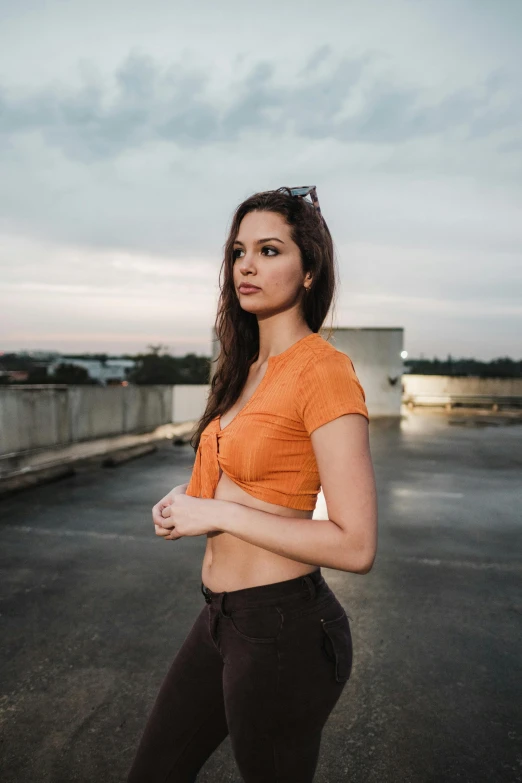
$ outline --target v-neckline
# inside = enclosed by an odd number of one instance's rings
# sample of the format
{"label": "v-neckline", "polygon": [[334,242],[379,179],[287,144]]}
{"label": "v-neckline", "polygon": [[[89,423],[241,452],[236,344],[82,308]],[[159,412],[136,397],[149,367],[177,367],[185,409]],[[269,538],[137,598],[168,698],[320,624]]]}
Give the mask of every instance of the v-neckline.
{"label": "v-neckline", "polygon": [[271,356],[268,360],[266,369],[264,374],[254,391],[243,407],[239,410],[231,421],[223,428],[221,426],[221,415],[217,418],[218,430],[218,434],[220,434],[227,430],[241,414],[249,405],[255,397],[260,390],[268,376],[271,367],[270,362],[270,358],[275,358]]}
{"label": "v-neckline", "polygon": [[251,396],[230,422],[223,428],[221,426],[221,414],[217,418],[217,429],[218,435],[226,431],[246,409],[258,394],[268,377],[272,366],[276,365],[279,360],[285,358],[301,344],[312,337],[320,336],[318,333],[312,332],[298,340],[290,346],[284,351],[279,354],[267,358],[267,367],[261,380]]}

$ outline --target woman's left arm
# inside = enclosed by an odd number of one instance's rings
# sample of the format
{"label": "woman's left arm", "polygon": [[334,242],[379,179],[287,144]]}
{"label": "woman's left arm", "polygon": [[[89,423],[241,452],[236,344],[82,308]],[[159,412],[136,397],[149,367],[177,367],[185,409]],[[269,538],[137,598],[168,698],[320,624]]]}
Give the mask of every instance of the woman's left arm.
{"label": "woman's left arm", "polygon": [[370,451],[368,421],[362,414],[346,414],[319,427],[311,433],[311,439],[327,506],[329,519],[291,518],[259,510],[233,502],[221,501],[213,509],[215,528],[233,535],[242,540],[280,555],[301,562],[346,571],[365,574],[372,568],[377,548],[377,498],[374,473]]}

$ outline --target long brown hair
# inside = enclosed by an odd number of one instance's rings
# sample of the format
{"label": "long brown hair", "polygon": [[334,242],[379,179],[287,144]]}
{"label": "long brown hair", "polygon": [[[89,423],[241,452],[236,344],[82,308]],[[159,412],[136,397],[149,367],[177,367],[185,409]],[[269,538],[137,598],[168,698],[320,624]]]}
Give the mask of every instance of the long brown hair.
{"label": "long brown hair", "polygon": [[282,215],[291,229],[291,237],[300,249],[303,271],[312,273],[312,284],[308,293],[303,290],[302,311],[305,322],[313,332],[319,332],[327,315],[337,290],[337,264],[334,246],[330,232],[324,220],[310,204],[302,199],[277,190],[255,193],[240,204],[235,211],[224,251],[220,274],[224,273],[214,330],[220,345],[220,352],[216,360],[216,366],[210,382],[210,389],[205,410],[190,441],[196,451],[202,433],[212,419],[225,413],[237,401],[246,382],[251,364],[259,357],[259,329],[256,315],[241,309],[233,281],[234,245],[242,219],[251,211],[270,211]]}

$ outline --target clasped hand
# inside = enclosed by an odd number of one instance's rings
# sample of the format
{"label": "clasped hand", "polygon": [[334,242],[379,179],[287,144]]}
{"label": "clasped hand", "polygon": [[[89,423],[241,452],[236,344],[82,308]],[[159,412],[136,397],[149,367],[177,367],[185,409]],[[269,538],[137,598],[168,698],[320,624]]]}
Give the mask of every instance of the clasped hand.
{"label": "clasped hand", "polygon": [[218,530],[214,520],[214,515],[209,504],[215,504],[219,502],[212,499],[204,499],[187,496],[184,492],[186,485],[176,487],[153,507],[152,514],[156,534],[166,540],[176,540],[185,536],[197,536]]}

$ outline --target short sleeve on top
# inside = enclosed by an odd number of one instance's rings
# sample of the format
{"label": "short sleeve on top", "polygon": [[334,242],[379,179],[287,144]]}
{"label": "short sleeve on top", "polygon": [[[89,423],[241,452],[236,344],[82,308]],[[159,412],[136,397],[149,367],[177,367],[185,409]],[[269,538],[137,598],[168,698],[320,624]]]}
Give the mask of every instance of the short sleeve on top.
{"label": "short sleeve on top", "polygon": [[357,376],[352,362],[348,355],[336,349],[322,356],[312,358],[305,367],[301,375],[297,392],[297,410],[309,435],[320,426],[342,415],[350,413],[360,413],[370,420],[365,400],[365,394]]}

